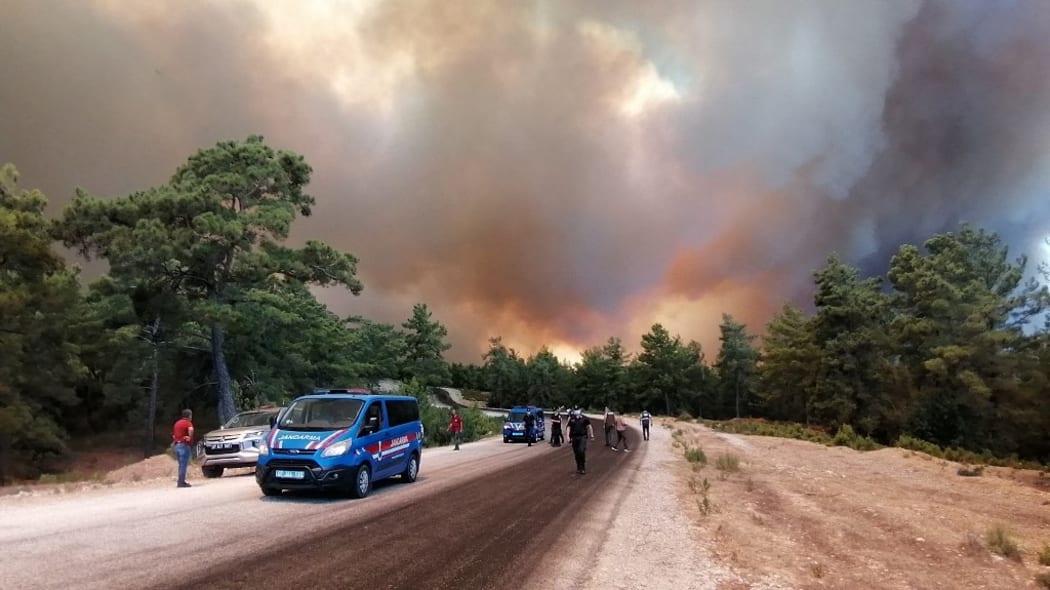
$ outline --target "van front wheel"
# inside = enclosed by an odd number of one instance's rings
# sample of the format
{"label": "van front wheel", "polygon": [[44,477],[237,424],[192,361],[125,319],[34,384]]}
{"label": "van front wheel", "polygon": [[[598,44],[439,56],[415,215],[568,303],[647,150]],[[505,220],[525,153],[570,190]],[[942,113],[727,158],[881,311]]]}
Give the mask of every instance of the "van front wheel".
{"label": "van front wheel", "polygon": [[363,498],[367,496],[371,490],[372,484],[370,468],[367,464],[362,464],[356,470],[350,491],[353,498]]}
{"label": "van front wheel", "polygon": [[402,474],[401,481],[404,483],[411,483],[415,482],[418,476],[419,460],[417,453],[412,453],[406,466],[405,470]]}

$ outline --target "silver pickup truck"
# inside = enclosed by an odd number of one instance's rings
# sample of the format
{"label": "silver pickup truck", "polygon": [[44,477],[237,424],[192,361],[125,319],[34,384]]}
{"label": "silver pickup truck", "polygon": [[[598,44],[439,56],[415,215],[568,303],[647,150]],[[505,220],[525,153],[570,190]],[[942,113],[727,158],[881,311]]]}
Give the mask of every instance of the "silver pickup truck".
{"label": "silver pickup truck", "polygon": [[239,413],[219,428],[204,435],[200,442],[199,460],[204,478],[217,478],[222,476],[224,469],[229,468],[256,467],[258,459],[258,447],[270,430],[271,426],[271,418],[275,418],[283,408],[269,407]]}

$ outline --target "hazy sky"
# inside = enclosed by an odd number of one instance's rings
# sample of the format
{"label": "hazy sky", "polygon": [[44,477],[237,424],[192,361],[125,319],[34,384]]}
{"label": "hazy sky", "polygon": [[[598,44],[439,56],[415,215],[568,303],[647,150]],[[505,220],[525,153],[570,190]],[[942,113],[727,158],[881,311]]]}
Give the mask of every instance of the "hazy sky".
{"label": "hazy sky", "polygon": [[298,221],[294,239],[318,238],[358,256],[365,290],[359,297],[329,290],[321,295],[333,310],[400,324],[415,302],[426,302],[451,334],[450,359],[478,362],[488,337],[498,335],[527,356],[545,343],[563,357],[617,335],[632,349],[655,321],[688,339],[698,339],[713,358],[722,312],[731,313],[758,331],[785,300],[804,304],[811,298],[811,274],[833,250],[870,272],[881,272],[897,247],[969,221],[1004,234],[1017,252],[1045,260],[1044,238],[1050,231],[1050,3],[1040,0],[880,0],[485,1],[481,0],[182,2],[15,0],[0,7],[0,160],[18,165],[25,186],[44,190],[56,215],[78,185],[96,194],[117,195],[163,183],[197,148],[261,133],[271,145],[303,153],[315,171],[310,191],[318,200],[314,216]]}

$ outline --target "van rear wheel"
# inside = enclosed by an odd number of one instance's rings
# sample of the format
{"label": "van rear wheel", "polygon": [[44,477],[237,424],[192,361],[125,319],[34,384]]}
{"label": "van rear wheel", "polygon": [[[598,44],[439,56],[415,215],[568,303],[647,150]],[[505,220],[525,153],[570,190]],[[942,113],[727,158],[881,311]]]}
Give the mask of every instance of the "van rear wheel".
{"label": "van rear wheel", "polygon": [[351,482],[350,493],[355,498],[363,498],[367,496],[371,490],[372,485],[371,472],[368,464],[362,464],[356,469],[353,481]]}
{"label": "van rear wheel", "polygon": [[404,483],[411,483],[415,482],[418,476],[419,462],[419,458],[416,453],[412,453],[404,471],[401,476],[401,481]]}

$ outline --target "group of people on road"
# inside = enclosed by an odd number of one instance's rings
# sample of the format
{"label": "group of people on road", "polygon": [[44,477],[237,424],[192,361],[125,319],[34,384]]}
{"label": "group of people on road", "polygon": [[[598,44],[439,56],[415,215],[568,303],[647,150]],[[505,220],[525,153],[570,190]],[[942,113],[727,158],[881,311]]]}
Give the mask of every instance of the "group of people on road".
{"label": "group of people on road", "polygon": [[[572,447],[578,475],[586,473],[586,456],[587,440],[594,440],[594,432],[590,420],[578,406],[568,412],[563,422],[564,407],[554,411],[551,421],[550,446],[561,447],[567,437]],[[192,410],[186,409],[181,411],[181,418],[174,423],[172,438],[173,449],[178,463],[177,487],[192,487],[186,480],[187,469],[192,452],[194,429],[192,422]],[[606,408],[604,421],[605,437],[605,446],[619,452],[621,443],[625,452],[630,452],[627,435],[627,425],[622,415]],[[448,429],[455,451],[459,451],[464,427],[463,420],[457,409],[453,408]],[[639,418],[644,440],[648,441],[652,417],[648,410],[644,410]],[[526,432],[531,432],[535,417],[529,412],[525,417]],[[528,446],[533,446],[530,438]]]}

